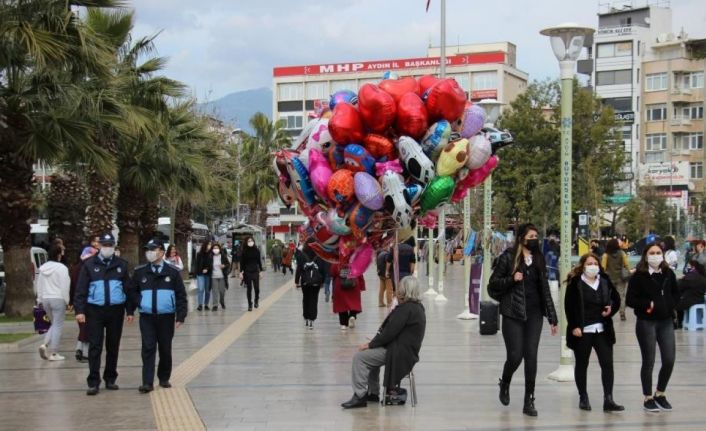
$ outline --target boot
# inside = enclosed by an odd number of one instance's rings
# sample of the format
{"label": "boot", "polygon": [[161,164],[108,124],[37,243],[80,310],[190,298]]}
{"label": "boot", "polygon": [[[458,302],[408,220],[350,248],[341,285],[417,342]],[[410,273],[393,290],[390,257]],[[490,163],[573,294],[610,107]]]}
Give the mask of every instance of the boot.
{"label": "boot", "polygon": [[623,411],[625,407],[614,402],[612,395],[608,394],[610,395],[605,395],[603,408],[604,412],[612,412]]}
{"label": "boot", "polygon": [[523,410],[523,413],[528,416],[535,417],[539,414],[538,413],[534,405],[534,401],[535,399],[533,394],[525,394]]}
{"label": "boot", "polygon": [[579,403],[579,407],[581,410],[590,411],[592,410],[589,400],[588,395],[586,394],[580,394]]}
{"label": "boot", "polygon": [[510,397],[509,392],[510,383],[509,382],[505,382],[501,379],[499,379],[499,385],[500,389],[499,394],[499,399],[502,404],[506,406],[509,405],[510,401]]}

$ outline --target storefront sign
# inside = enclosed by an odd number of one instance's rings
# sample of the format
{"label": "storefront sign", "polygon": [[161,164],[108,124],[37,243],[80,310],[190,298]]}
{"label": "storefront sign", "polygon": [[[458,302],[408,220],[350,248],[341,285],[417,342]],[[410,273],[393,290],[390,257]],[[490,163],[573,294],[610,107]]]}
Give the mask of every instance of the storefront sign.
{"label": "storefront sign", "polygon": [[641,165],[640,170],[640,179],[642,184],[650,183],[655,186],[684,185],[688,185],[689,179],[689,166],[688,162],[678,161],[670,163],[657,163]]}
{"label": "storefront sign", "polygon": [[491,89],[489,90],[480,90],[472,91],[471,94],[471,100],[493,99],[497,99],[497,90],[495,89]]}

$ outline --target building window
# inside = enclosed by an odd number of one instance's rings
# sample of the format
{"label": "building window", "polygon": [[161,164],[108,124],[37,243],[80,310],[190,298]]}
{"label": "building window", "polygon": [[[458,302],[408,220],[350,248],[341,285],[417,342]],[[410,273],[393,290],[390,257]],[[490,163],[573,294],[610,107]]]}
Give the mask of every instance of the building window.
{"label": "building window", "polygon": [[674,105],[674,120],[694,120],[703,119],[703,106],[700,104],[693,104],[689,105]]}
{"label": "building window", "polygon": [[295,115],[280,115],[280,119],[285,123],[283,125],[284,129],[299,129],[303,128],[303,115],[299,114]]}
{"label": "building window", "polygon": [[310,82],[306,84],[306,100],[324,100],[329,98],[328,89],[328,82]]}
{"label": "building window", "polygon": [[645,79],[645,91],[657,91],[666,90],[668,87],[668,74],[665,72],[662,73],[648,74]]}
{"label": "building window", "polygon": [[647,134],[645,141],[645,152],[658,151],[662,151],[666,150],[667,146],[667,137],[666,133],[658,133],[654,134]]}
{"label": "building window", "polygon": [[468,73],[464,73],[462,74],[449,74],[448,77],[451,78],[455,79],[461,88],[467,92],[471,90],[470,85],[470,78]]}
{"label": "building window", "polygon": [[473,81],[472,90],[476,91],[479,90],[493,89],[497,89],[498,86],[497,81],[497,72],[478,72],[473,74]]}
{"label": "building window", "polygon": [[667,109],[665,104],[656,104],[654,105],[647,105],[645,115],[646,121],[666,121],[666,109]]}
{"label": "building window", "polygon": [[703,177],[703,162],[693,162],[691,163],[690,164],[690,178],[693,179],[702,179]]}
{"label": "building window", "polygon": [[627,69],[625,70],[620,70],[604,71],[596,72],[596,85],[613,85],[630,84],[632,81],[632,69]]}
{"label": "building window", "polygon": [[597,58],[614,57],[620,57],[631,56],[632,52],[632,41],[627,42],[607,43],[597,45]]}
{"label": "building window", "polygon": [[619,98],[607,98],[602,100],[604,105],[613,107],[615,111],[621,112],[628,111],[632,111],[632,99],[629,97],[623,97]]}
{"label": "building window", "polygon": [[632,132],[630,128],[622,130],[622,139],[625,140],[630,140],[632,139],[632,135],[631,137]]}
{"label": "building window", "polygon": [[[703,149],[703,132],[696,132],[698,133],[674,134],[675,147],[680,147],[684,150],[688,150],[690,151]],[[679,145],[679,141],[681,141],[681,145]]]}
{"label": "building window", "polygon": [[662,151],[658,152],[646,152],[645,155],[645,163],[660,163],[664,162],[664,153],[665,152]]}
{"label": "building window", "polygon": [[285,84],[278,84],[278,100],[282,101],[289,100],[303,100],[303,85],[300,83],[289,83]]}
{"label": "building window", "polygon": [[342,90],[349,90],[357,92],[357,84],[356,80],[341,80],[339,81],[331,81],[331,92],[332,94]]}
{"label": "building window", "polygon": [[693,72],[689,73],[686,73],[676,76],[677,86],[680,88],[690,89],[703,88],[704,86],[704,72]]}

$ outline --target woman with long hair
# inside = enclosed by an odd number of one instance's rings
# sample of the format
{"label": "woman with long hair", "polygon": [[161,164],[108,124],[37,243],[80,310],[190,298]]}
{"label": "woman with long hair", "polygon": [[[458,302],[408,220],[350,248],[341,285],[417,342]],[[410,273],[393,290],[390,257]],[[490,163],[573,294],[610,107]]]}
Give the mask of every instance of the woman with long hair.
{"label": "woman with long hair", "polygon": [[210,288],[210,284],[212,268],[211,269],[212,260],[211,255],[212,241],[209,240],[202,243],[199,251],[196,256],[195,269],[198,291],[198,305],[197,310],[200,311],[205,308],[205,310],[209,310]]}
{"label": "woman with long hair", "polygon": [[177,270],[182,271],[184,267],[183,262],[181,258],[175,245],[173,244],[169,246],[165,255],[165,261],[176,268]]}
{"label": "woman with long hair", "polygon": [[62,333],[66,308],[70,301],[69,295],[71,281],[68,268],[62,262],[64,258],[64,247],[55,243],[49,250],[49,260],[38,268],[37,284],[37,303],[43,306],[51,325],[44,337],[44,341],[39,347],[39,353],[42,358],[52,361],[64,361],[65,357],[59,354],[58,350]]}
{"label": "woman with long hair", "polygon": [[218,242],[212,246],[211,279],[212,311],[217,311],[219,303],[224,310],[225,308],[225,292],[228,288],[229,261],[226,253]]}
{"label": "woman with long hair", "polygon": [[507,357],[499,384],[500,388],[499,399],[504,406],[510,403],[509,388],[513,374],[524,359],[525,377],[525,391],[523,413],[529,416],[538,416],[534,404],[534,393],[537,368],[537,355],[544,315],[551,325],[551,334],[556,336],[558,319],[549,289],[546,266],[539,243],[537,228],[532,224],[523,224],[518,229],[514,247],[508,249],[499,256],[494,270],[489,281],[488,290],[491,297],[500,302],[500,312],[502,316],[502,332],[506,348]]}
{"label": "woman with long hair", "polygon": [[[641,380],[644,399],[643,407],[646,411],[655,412],[673,409],[665,394],[667,385],[672,373],[676,354],[673,318],[676,305],[680,299],[675,275],[665,260],[662,250],[657,243],[652,242],[645,247],[635,272],[629,281],[626,298],[626,306],[633,308],[636,316],[636,334],[642,355]],[[652,377],[655,359],[656,346],[659,346],[662,364],[659,373],[656,392],[652,395]]]}
{"label": "woman with long hair", "polygon": [[574,374],[576,384],[579,394],[579,408],[590,412],[591,408],[587,392],[587,370],[591,351],[595,350],[601,369],[601,376],[604,394],[603,410],[607,412],[622,411],[624,407],[615,403],[612,394],[614,380],[613,363],[613,346],[616,340],[612,317],[618,311],[620,304],[620,297],[607,275],[602,272],[598,256],[592,253],[587,253],[580,258],[579,262],[568,275],[566,281],[567,286],[564,304],[567,321],[566,334],[567,346],[574,351],[576,359]]}
{"label": "woman with long hair", "polygon": [[607,242],[606,251],[601,258],[601,265],[607,275],[620,296],[620,305],[619,309],[621,322],[626,320],[625,309],[625,300],[627,281],[624,276],[630,271],[627,255],[621,249],[618,239],[613,238]]}
{"label": "woman with long hair", "polygon": [[241,277],[245,286],[247,291],[248,311],[252,311],[253,307],[253,303],[252,290],[255,294],[254,301],[254,307],[259,308],[259,296],[260,292],[259,283],[262,276],[263,269],[260,251],[256,246],[253,237],[248,236],[245,241],[241,256],[240,265]]}

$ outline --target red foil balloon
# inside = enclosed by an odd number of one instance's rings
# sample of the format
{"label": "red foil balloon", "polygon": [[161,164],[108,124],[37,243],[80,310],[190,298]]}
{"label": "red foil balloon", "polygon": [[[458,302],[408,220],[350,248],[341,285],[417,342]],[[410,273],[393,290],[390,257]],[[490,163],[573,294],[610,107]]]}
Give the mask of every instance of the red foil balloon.
{"label": "red foil balloon", "polygon": [[[372,132],[381,133],[387,130],[394,122],[397,108],[394,100],[392,96],[373,84],[364,84],[360,89],[358,95],[358,104],[360,115],[364,123]],[[339,144],[338,140],[334,137]]]}
{"label": "red foil balloon", "polygon": [[389,79],[381,81],[378,86],[383,90],[392,96],[396,103],[399,103],[402,96],[410,92],[419,95],[421,95],[419,84],[415,78],[411,77],[404,77],[399,79]]}
{"label": "red foil balloon", "polygon": [[329,121],[328,126],[331,136],[336,143],[343,146],[352,143],[358,143],[362,141],[364,133],[362,119],[357,109],[348,103],[338,103],[335,108],[332,116]]}
{"label": "red foil balloon", "polygon": [[320,244],[312,241],[309,245],[314,252],[322,259],[327,262],[335,264],[339,263],[339,255],[338,250],[330,250],[326,248]]}
{"label": "red foil balloon", "polygon": [[364,148],[375,158],[378,159],[385,157],[389,160],[397,159],[393,142],[389,139],[381,135],[373,134],[368,134],[363,141]]}
{"label": "red foil balloon", "polygon": [[400,135],[406,135],[418,140],[425,134],[428,126],[428,116],[426,108],[420,97],[413,93],[407,93],[400,98],[397,109],[396,128]]}
{"label": "red foil balloon", "polygon": [[426,92],[428,90],[441,80],[433,75],[425,75],[419,78],[420,96],[423,96]]}
{"label": "red foil balloon", "polygon": [[350,170],[342,169],[335,172],[331,177],[327,187],[328,197],[339,206],[345,206],[352,202],[354,195],[354,175]]}
{"label": "red foil balloon", "polygon": [[466,102],[466,96],[463,90],[454,79],[449,78],[441,81],[434,85],[429,91],[426,97],[426,105],[428,113],[432,121],[436,121],[440,119],[445,119],[451,123],[460,118],[464,111]]}

